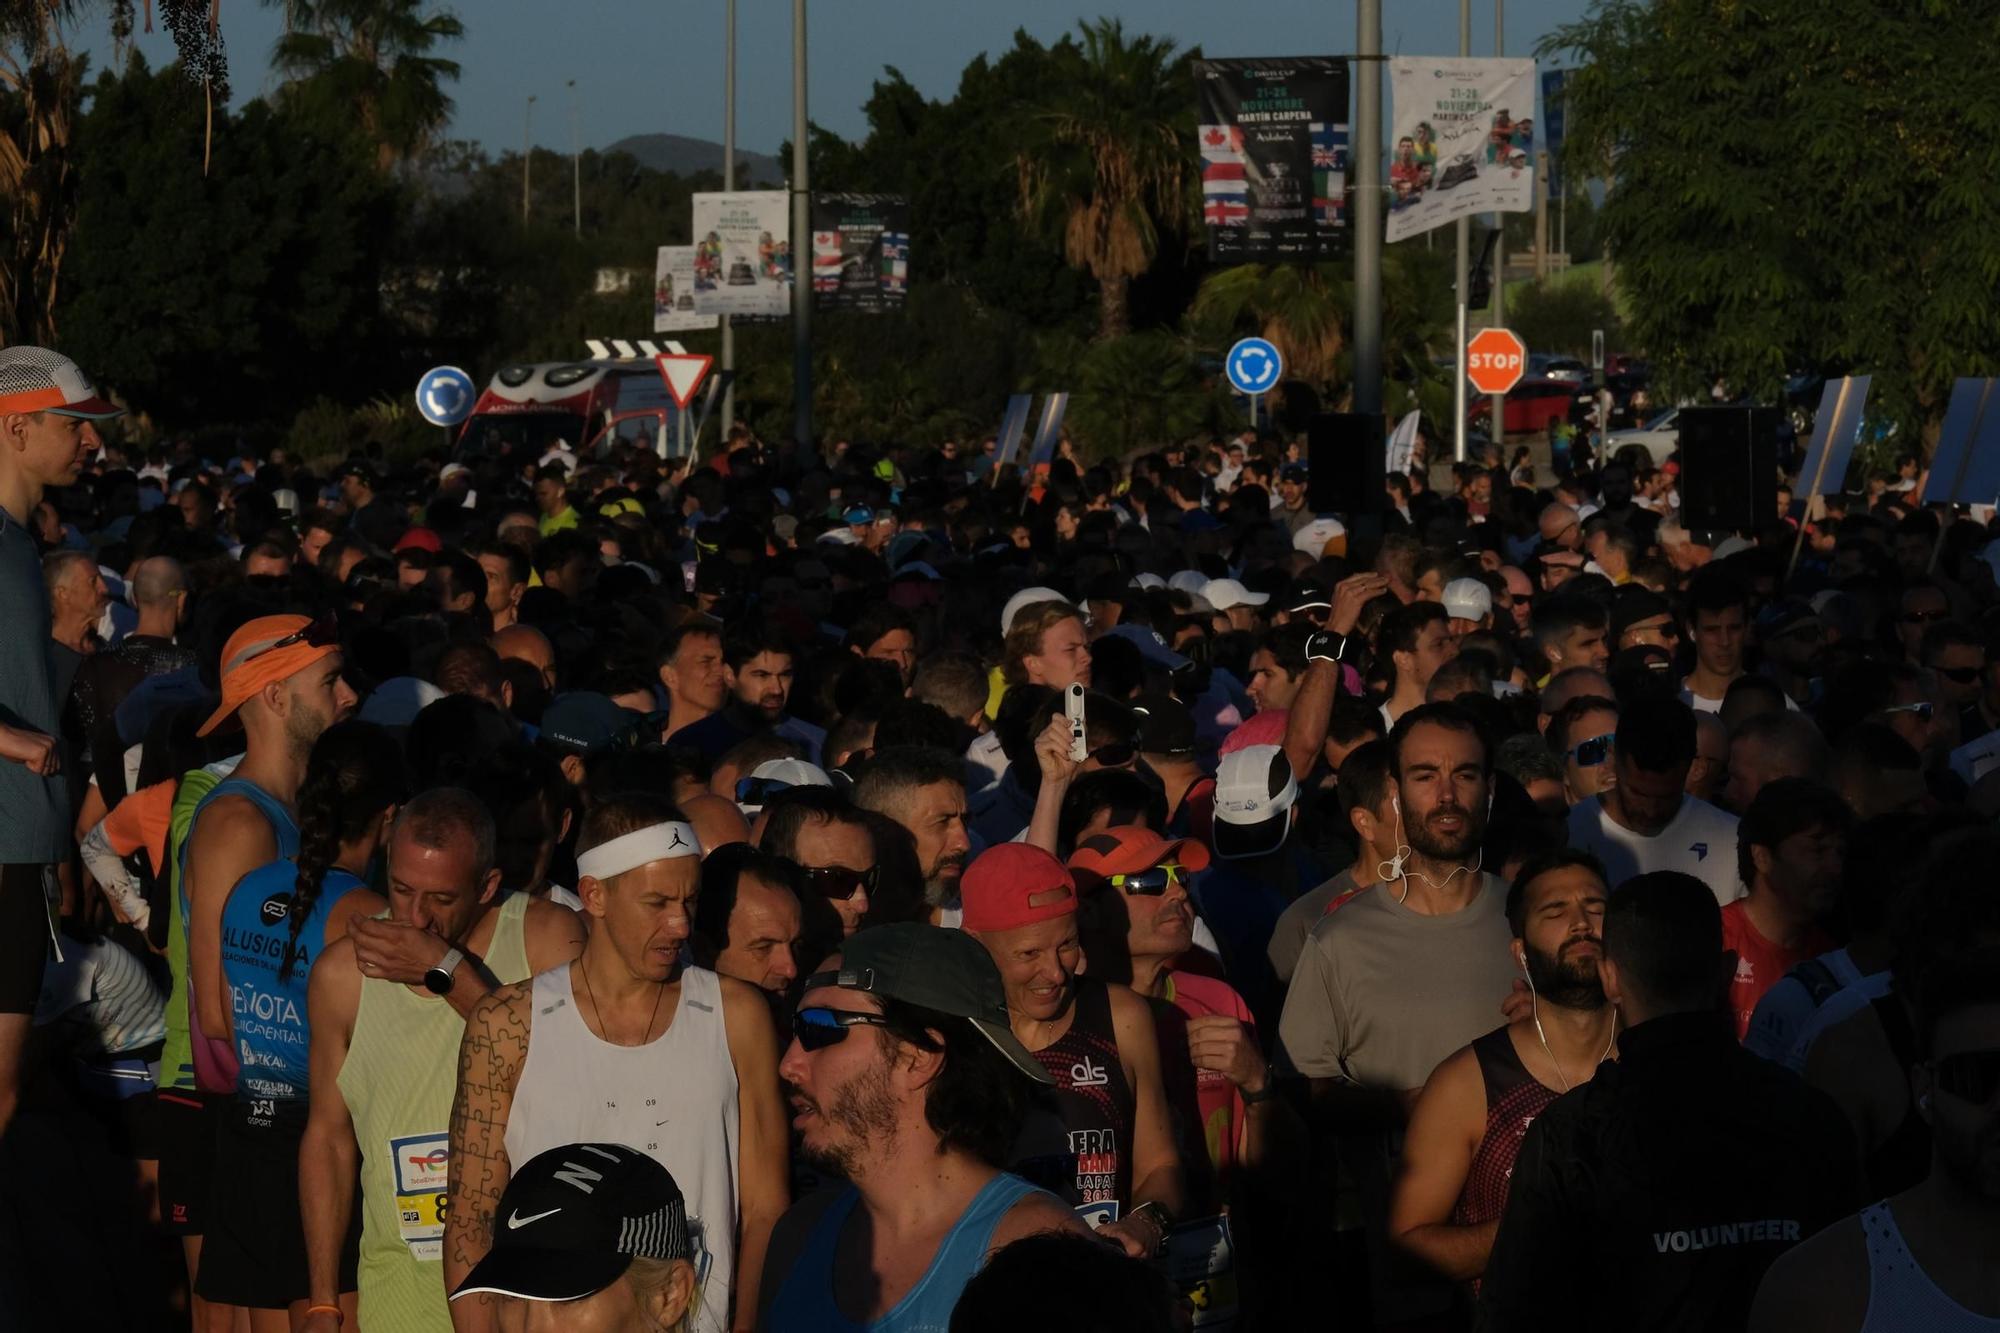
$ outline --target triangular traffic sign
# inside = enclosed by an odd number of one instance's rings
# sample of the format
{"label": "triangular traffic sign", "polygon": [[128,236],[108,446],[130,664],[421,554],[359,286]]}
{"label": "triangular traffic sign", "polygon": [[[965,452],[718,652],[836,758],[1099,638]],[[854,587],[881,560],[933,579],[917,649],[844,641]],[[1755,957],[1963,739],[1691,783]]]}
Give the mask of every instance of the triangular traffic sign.
{"label": "triangular traffic sign", "polygon": [[714,360],[708,355],[666,353],[655,357],[656,365],[670,395],[679,409],[686,410],[692,401],[698,388],[707,375]]}

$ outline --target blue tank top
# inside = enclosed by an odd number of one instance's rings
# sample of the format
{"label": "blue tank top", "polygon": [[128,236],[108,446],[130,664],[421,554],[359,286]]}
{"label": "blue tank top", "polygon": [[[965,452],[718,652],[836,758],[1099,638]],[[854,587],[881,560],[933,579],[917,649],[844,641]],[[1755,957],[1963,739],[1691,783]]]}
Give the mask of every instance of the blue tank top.
{"label": "blue tank top", "polygon": [[238,1068],[234,1087],[240,1100],[304,1101],[308,1094],[309,1039],[306,1019],[309,970],[322,951],[326,925],[336,901],[364,883],[344,870],[330,868],[299,932],[297,953],[289,977],[279,978],[291,927],[289,910],[298,875],[294,860],[275,861],[245,876],[233,889],[222,916],[222,964],[232,994],[234,1031]]}
{"label": "blue tank top", "polygon": [[774,1298],[762,1328],[769,1333],[947,1333],[952,1313],[966,1284],[986,1262],[994,1229],[1012,1206],[1038,1189],[1020,1177],[1000,1172],[979,1191],[944,1238],[924,1275],[888,1314],[869,1324],[858,1324],[838,1312],[833,1295],[834,1259],[841,1230],[858,1201],[858,1193],[849,1185],[820,1218]]}

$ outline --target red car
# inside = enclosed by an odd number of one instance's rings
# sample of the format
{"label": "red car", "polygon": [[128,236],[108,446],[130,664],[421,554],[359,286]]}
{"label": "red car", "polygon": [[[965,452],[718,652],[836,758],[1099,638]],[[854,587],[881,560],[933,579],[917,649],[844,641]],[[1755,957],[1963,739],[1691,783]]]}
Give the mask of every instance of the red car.
{"label": "red car", "polygon": [[[1566,421],[1580,390],[1576,384],[1550,380],[1523,380],[1506,396],[1504,414],[1505,429],[1509,435],[1544,434],[1550,421]],[[1482,424],[1491,416],[1490,398],[1473,392],[1467,415],[1469,424]]]}

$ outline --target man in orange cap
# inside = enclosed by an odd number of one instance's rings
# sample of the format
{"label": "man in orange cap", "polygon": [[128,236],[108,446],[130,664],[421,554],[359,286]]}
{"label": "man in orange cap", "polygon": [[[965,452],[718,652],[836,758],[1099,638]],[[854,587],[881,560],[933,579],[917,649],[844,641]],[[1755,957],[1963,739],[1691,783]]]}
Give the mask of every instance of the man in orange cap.
{"label": "man in orange cap", "polygon": [[1123,825],[1083,838],[1067,862],[1082,898],[1094,975],[1126,982],[1139,995],[1166,1002],[1153,1008],[1166,1067],[1192,1065],[1202,1131],[1218,1189],[1226,1189],[1238,1164],[1255,1166],[1263,1162],[1275,1118],[1283,1113],[1267,1059],[1260,1050],[1247,1003],[1216,974],[1216,961],[1193,949],[1195,912],[1188,886],[1192,876],[1209,867],[1210,850],[1197,839],[1170,840],[1142,825]]}
{"label": "man in orange cap", "polygon": [[[233,1049],[232,998],[222,967],[222,914],[231,891],[243,876],[273,861],[297,857],[299,838],[295,801],[312,746],[322,731],[354,710],[357,697],[341,678],[343,660],[333,619],[313,621],[299,614],[252,618],[234,632],[225,645],[220,674],[222,701],[198,732],[204,736],[233,720],[242,726],[246,742],[242,759],[231,775],[214,785],[196,807],[181,846],[179,912],[187,937],[186,1007],[194,1080],[205,1108],[233,1105],[237,1062]],[[176,1184],[199,1195],[201,1157],[175,1163]]]}
{"label": "man in orange cap", "polygon": [[1137,1258],[1156,1255],[1184,1205],[1183,1173],[1170,1122],[1154,1024],[1146,1002],[1127,987],[1079,975],[1082,957],[1076,917],[1077,893],[1072,876],[1052,854],[1023,842],[993,846],[973,861],[962,877],[963,929],[984,945],[1001,973],[1012,1031],[1054,1079],[1054,1096],[1031,1110],[1008,1167],[1063,1198],[1100,1234]]}

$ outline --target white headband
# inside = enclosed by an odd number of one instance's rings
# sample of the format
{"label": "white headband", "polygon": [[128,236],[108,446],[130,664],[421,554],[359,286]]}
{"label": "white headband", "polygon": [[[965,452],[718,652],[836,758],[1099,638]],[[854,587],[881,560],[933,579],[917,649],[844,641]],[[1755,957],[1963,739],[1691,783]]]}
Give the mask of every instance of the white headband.
{"label": "white headband", "polygon": [[579,855],[576,860],[579,877],[591,877],[601,882],[654,861],[701,856],[701,849],[696,834],[690,825],[682,822],[664,822],[622,835]]}

